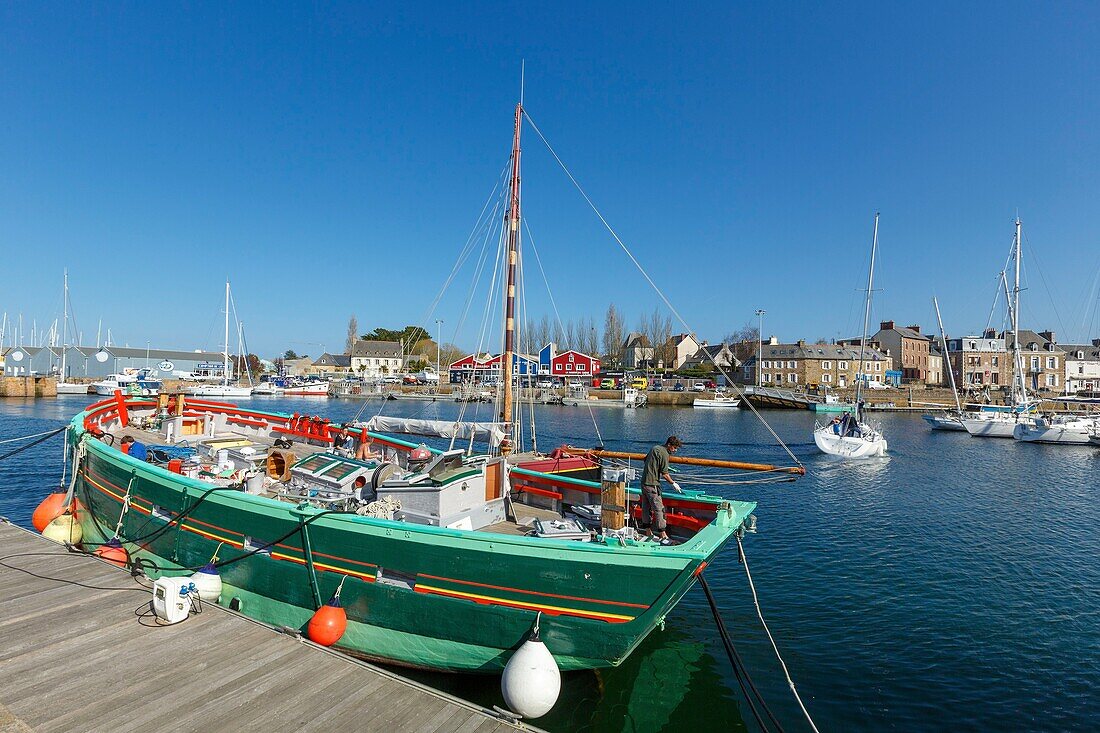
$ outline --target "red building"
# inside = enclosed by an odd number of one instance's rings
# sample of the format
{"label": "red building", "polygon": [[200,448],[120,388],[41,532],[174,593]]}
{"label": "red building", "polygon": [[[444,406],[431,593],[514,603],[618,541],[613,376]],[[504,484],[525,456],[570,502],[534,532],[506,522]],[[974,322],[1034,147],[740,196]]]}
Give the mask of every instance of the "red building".
{"label": "red building", "polygon": [[554,377],[566,378],[575,376],[584,377],[590,377],[600,372],[600,359],[574,350],[568,350],[560,354],[551,354],[549,362],[549,374]]}

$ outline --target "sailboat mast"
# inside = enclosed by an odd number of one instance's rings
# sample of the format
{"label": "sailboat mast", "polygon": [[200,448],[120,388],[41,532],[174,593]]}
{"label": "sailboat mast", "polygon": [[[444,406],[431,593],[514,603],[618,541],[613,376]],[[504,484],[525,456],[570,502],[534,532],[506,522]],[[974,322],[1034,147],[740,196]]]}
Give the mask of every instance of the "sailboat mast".
{"label": "sailboat mast", "polygon": [[944,359],[947,359],[947,368],[949,375],[950,382],[957,409],[960,414],[962,413],[961,404],[958,394],[952,368],[951,368],[947,343],[947,339],[939,309],[937,297],[933,296],[933,302],[941,335],[941,339]]}
{"label": "sailboat mast", "polygon": [[67,327],[69,308],[68,300],[69,296],[67,274],[67,269],[64,269],[64,276],[63,313],[63,328],[61,350],[62,348],[60,371],[60,380],[62,383],[66,381],[67,361]]}
{"label": "sailboat mast", "polygon": [[512,451],[513,394],[512,387],[515,346],[515,303],[520,213],[520,140],[523,109],[521,102],[516,105],[515,115],[510,192],[510,203],[508,213],[508,257],[506,265],[504,327],[504,345],[502,369],[502,386],[503,394],[500,418],[505,434],[500,447],[502,454],[507,455]]}
{"label": "sailboat mast", "polygon": [[223,352],[224,359],[223,386],[228,386],[229,382],[229,356],[228,349],[229,327],[229,312],[230,284],[227,279],[226,285],[225,308]]}
{"label": "sailboat mast", "polygon": [[[1019,342],[1019,307],[1021,259],[1022,251],[1021,240],[1022,224],[1018,215],[1015,222],[1015,252],[1014,261],[1015,277],[1013,295],[1013,319],[1014,343],[1013,356],[1017,379],[1019,392],[1016,402],[1020,404],[1026,401],[1026,390],[1022,359]],[[1017,385],[1013,385],[1015,390]]]}
{"label": "sailboat mast", "polygon": [[879,217],[879,213],[876,212],[874,222],[873,240],[870,260],[864,318],[860,349],[860,359],[857,372],[856,401],[857,418],[859,417],[861,392],[864,378],[864,362],[873,290],[873,278],[874,266],[877,249],[877,236]]}

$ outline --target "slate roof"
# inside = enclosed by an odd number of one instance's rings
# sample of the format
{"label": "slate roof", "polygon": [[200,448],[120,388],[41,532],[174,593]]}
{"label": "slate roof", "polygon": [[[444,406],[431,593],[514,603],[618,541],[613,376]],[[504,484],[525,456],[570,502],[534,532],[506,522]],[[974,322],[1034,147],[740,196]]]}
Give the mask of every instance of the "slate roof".
{"label": "slate roof", "polygon": [[394,357],[400,357],[402,348],[400,342],[392,341],[364,340],[360,339],[354,343],[349,357],[377,357],[381,356]]}
{"label": "slate roof", "polygon": [[[827,360],[849,360],[858,361],[860,356],[860,347],[835,344],[806,344],[802,347],[798,344],[765,344],[762,348],[762,358],[766,360],[773,359],[782,359],[795,360],[804,359]],[[882,352],[868,345],[865,352],[865,359],[871,361],[879,361],[888,362],[892,360]],[[754,364],[757,358],[754,353],[745,363]]]}

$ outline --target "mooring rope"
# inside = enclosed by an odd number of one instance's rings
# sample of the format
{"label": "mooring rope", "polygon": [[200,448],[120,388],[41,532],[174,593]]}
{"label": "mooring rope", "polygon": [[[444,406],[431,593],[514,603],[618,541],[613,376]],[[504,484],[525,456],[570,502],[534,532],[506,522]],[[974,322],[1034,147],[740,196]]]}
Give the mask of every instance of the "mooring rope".
{"label": "mooring rope", "polygon": [[34,438],[38,439],[25,445],[19,447],[0,456],[0,461],[6,459],[37,445],[66,430],[68,426],[67,424],[59,428],[35,435],[1,441],[0,443],[12,442]]}
{"label": "mooring rope", "polygon": [[788,684],[802,712],[814,733],[819,733],[818,729],[805,706],[796,688],[795,684],[781,655],[774,639],[763,616],[758,597],[743,547],[741,537],[737,536],[740,559],[744,567],[758,617],[764,629],[783,671]]}

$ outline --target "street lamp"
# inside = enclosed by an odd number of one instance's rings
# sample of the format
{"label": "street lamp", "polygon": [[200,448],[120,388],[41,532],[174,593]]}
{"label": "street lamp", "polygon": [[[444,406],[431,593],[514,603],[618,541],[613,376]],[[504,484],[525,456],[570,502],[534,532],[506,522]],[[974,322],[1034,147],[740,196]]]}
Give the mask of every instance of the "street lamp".
{"label": "street lamp", "polygon": [[441,327],[443,323],[443,319],[436,319],[435,322],[437,326],[437,353],[436,374],[440,376],[441,372]]}
{"label": "street lamp", "polygon": [[762,365],[762,340],[763,328],[762,330],[763,317],[767,312],[763,309],[757,309],[755,312],[759,319],[758,334],[758,358],[756,368],[756,382],[757,386],[761,386],[761,374],[760,370]]}

